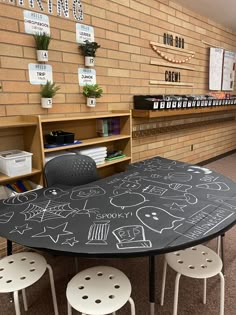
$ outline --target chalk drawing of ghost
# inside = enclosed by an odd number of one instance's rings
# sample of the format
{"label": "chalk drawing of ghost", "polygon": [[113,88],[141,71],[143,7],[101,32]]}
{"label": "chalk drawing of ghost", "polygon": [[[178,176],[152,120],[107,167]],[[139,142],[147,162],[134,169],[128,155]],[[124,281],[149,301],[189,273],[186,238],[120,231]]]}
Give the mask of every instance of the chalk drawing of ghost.
{"label": "chalk drawing of ghost", "polygon": [[174,226],[175,222],[184,220],[184,218],[176,216],[161,208],[152,206],[146,206],[139,208],[136,213],[136,215],[141,222],[148,228],[152,230],[161,234],[165,229],[170,229],[174,228]]}

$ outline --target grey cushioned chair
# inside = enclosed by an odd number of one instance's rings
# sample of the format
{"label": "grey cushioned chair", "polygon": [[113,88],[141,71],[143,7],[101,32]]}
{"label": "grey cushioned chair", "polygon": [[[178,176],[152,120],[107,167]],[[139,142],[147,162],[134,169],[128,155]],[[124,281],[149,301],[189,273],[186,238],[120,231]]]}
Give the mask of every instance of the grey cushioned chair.
{"label": "grey cushioned chair", "polygon": [[48,187],[58,184],[64,185],[73,186],[81,185],[89,183],[99,179],[97,171],[96,164],[94,160],[88,156],[76,154],[72,155],[64,155],[56,157],[46,163],[44,169],[44,174],[46,181]]}
{"label": "grey cushioned chair", "polygon": [[[44,169],[44,174],[46,181],[47,187],[55,185],[60,185],[74,186],[86,184],[95,181],[99,179],[99,175],[98,175],[95,161],[91,157],[83,155],[77,154],[71,155],[64,155],[56,157],[46,163]],[[78,262],[76,257],[75,259],[75,267],[77,273],[78,271]]]}

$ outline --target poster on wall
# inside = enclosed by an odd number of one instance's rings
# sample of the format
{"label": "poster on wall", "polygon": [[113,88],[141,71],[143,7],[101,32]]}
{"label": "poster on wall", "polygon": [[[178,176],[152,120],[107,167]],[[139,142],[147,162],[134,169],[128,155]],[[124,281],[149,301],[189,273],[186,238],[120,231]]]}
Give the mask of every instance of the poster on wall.
{"label": "poster on wall", "polygon": [[76,23],[76,42],[82,44],[80,43],[84,43],[87,39],[90,42],[94,42],[94,28],[91,26],[86,25],[82,24]]}
{"label": "poster on wall", "polygon": [[235,68],[236,60],[236,53],[231,51],[225,51],[224,53],[223,72],[222,90],[225,91],[232,91],[234,88]]}
{"label": "poster on wall", "polygon": [[78,74],[79,86],[83,86],[87,84],[89,85],[96,84],[96,71],[93,69],[83,68],[79,68],[78,70]]}
{"label": "poster on wall", "polygon": [[40,13],[24,10],[24,20],[25,32],[29,34],[35,34],[40,33],[40,34],[44,33],[48,35],[50,35],[50,29],[49,20],[48,16]]}
{"label": "poster on wall", "polygon": [[210,50],[210,54],[209,73],[209,90],[221,90],[222,80],[222,65],[223,61],[224,49],[220,48],[212,48],[211,46]]}
{"label": "poster on wall", "polygon": [[28,67],[29,74],[30,84],[40,85],[39,84],[45,85],[47,81],[49,81],[53,82],[52,73],[52,67],[51,65],[41,64],[33,64],[31,63],[27,65],[29,66]]}

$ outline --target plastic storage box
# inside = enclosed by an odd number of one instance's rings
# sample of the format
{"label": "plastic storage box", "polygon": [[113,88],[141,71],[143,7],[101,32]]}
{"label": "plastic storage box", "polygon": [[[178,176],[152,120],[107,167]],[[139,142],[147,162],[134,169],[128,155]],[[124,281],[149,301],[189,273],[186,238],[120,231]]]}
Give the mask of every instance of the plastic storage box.
{"label": "plastic storage box", "polygon": [[10,150],[8,151],[4,151],[0,152],[0,172],[9,176],[16,176],[25,174],[33,172],[32,171],[32,155],[34,154],[25,151],[17,150]]}

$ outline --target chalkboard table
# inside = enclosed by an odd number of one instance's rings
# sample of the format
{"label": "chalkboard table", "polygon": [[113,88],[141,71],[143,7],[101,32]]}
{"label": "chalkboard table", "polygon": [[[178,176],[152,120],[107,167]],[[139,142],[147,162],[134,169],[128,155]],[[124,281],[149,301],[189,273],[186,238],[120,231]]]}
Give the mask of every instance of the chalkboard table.
{"label": "chalkboard table", "polygon": [[63,254],[69,253],[77,256],[106,257],[149,256],[150,266],[149,275],[151,314],[154,314],[155,289],[154,256],[198,244],[213,238],[223,233],[234,225],[236,221],[236,184],[229,179],[206,168],[157,157],[130,165],[127,171],[112,176],[86,185],[73,187],[50,187],[18,195],[0,202],[0,236],[29,247],[50,250]]}

